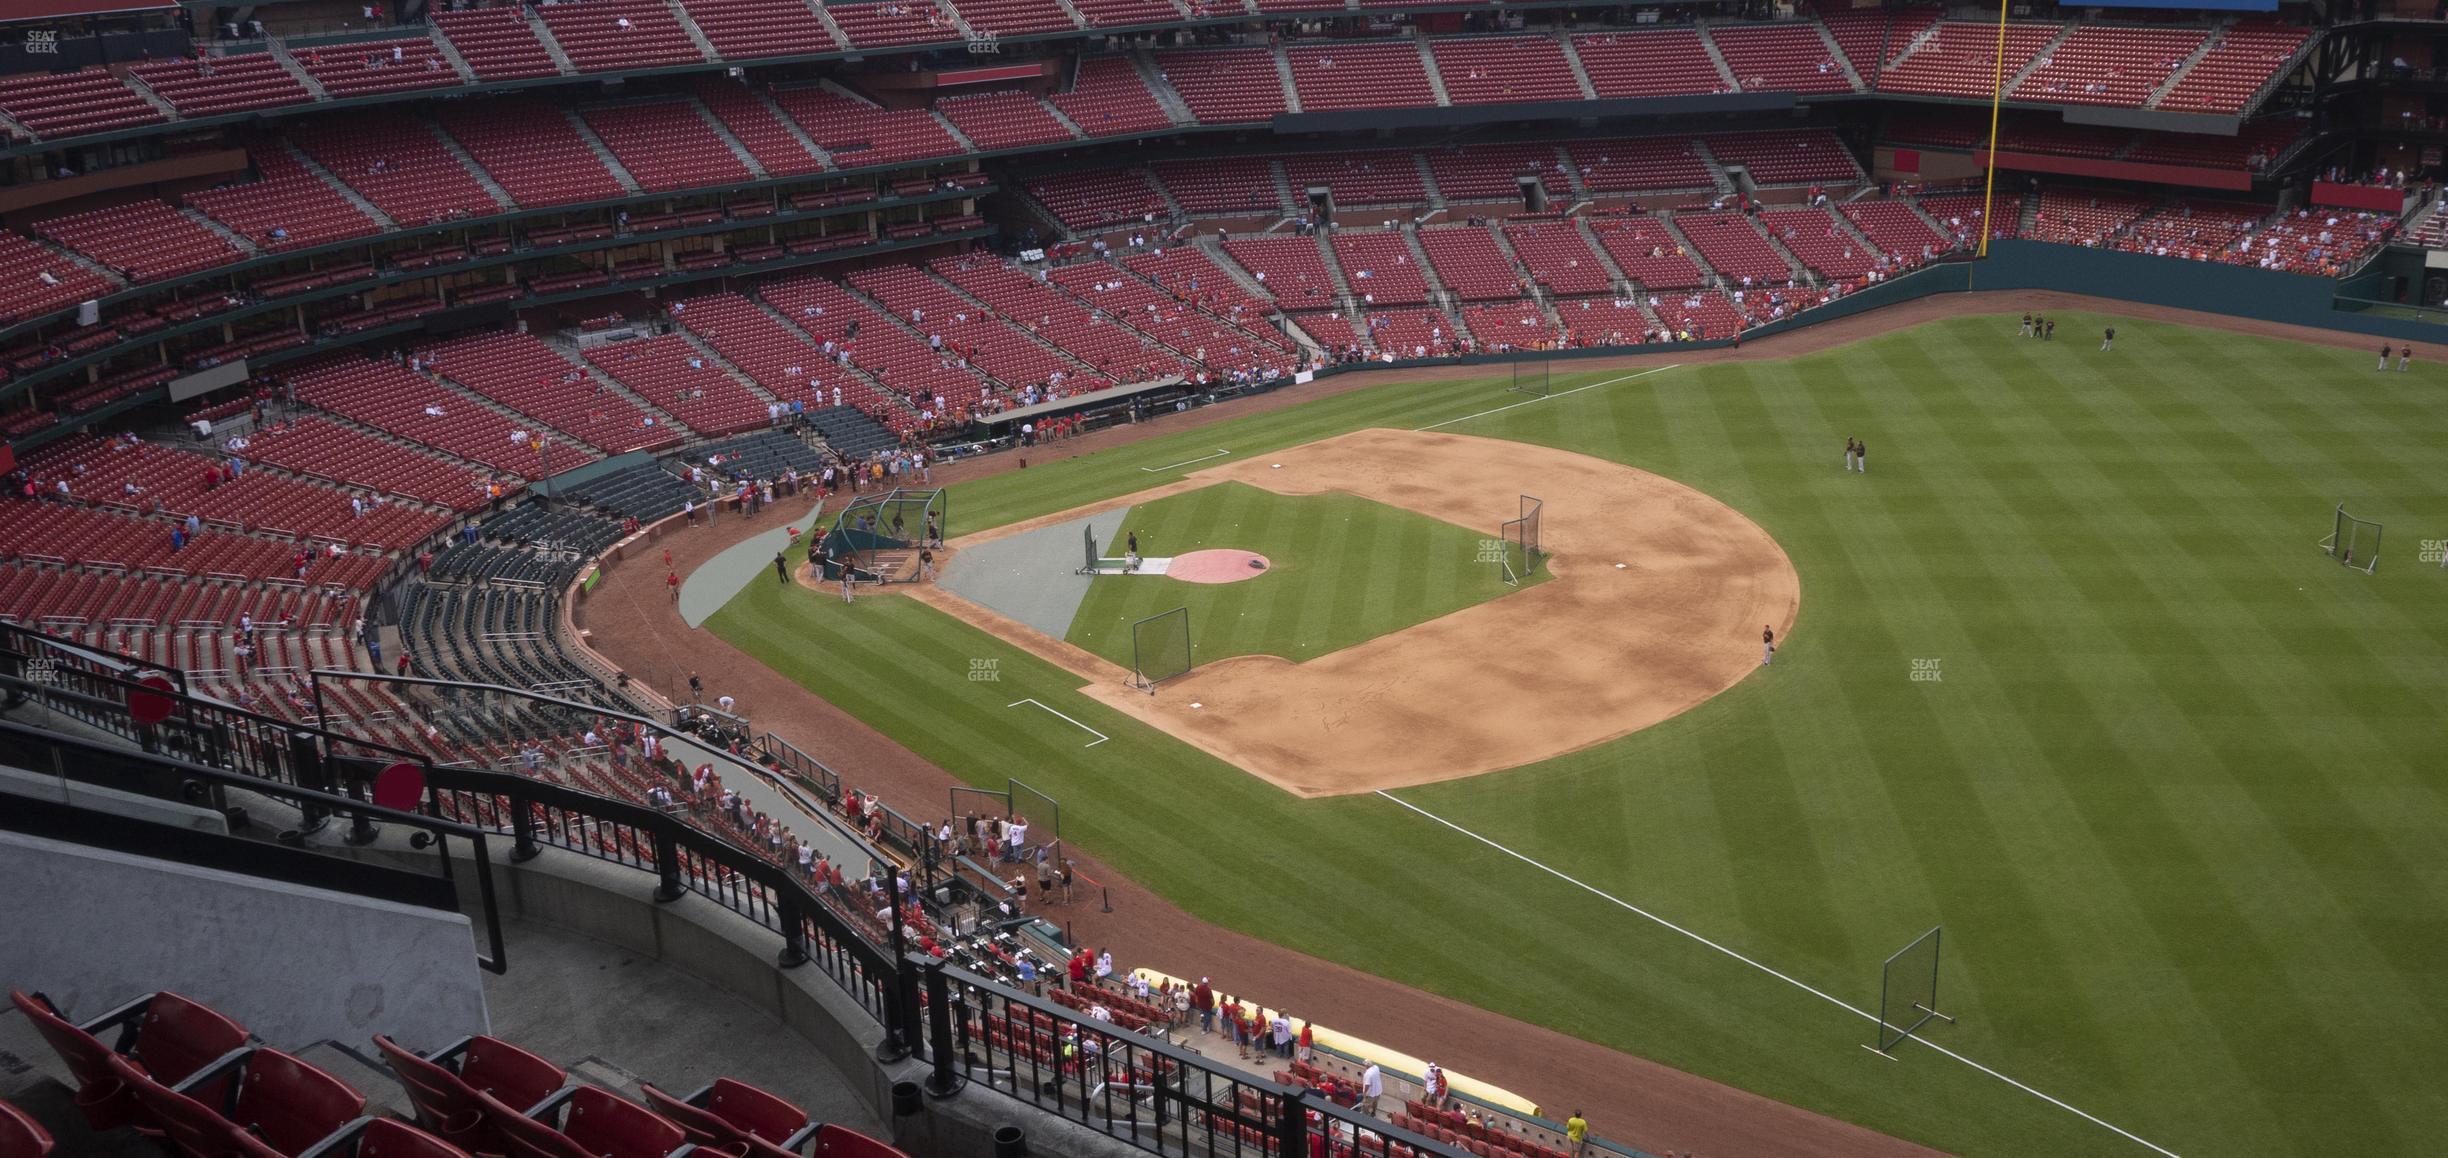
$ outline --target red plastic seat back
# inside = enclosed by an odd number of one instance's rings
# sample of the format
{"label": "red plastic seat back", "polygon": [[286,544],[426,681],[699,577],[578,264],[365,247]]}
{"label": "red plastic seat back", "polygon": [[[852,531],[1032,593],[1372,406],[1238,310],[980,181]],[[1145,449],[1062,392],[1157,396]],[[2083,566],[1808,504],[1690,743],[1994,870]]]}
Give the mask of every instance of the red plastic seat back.
{"label": "red plastic seat back", "polygon": [[480,1098],[455,1073],[404,1048],[385,1035],[376,1035],[373,1040],[406,1092],[421,1127],[460,1146],[495,1152],[500,1149],[486,1120]]}
{"label": "red plastic seat back", "polygon": [[480,1035],[473,1038],[461,1055],[459,1077],[469,1087],[493,1097],[515,1110],[525,1111],[567,1084],[566,1072],[555,1064],[506,1041]]}
{"label": "red plastic seat back", "polygon": [[578,1089],[568,1104],[562,1132],[589,1154],[607,1158],[662,1158],[688,1141],[683,1130],[638,1105],[608,1091],[592,1086]]}
{"label": "red plastic seat back", "polygon": [[365,1097],[344,1082],[306,1062],[268,1047],[247,1055],[233,1122],[257,1134],[279,1153],[297,1155],[354,1120],[364,1109]]}
{"label": "red plastic seat back", "polygon": [[817,1144],[814,1153],[818,1158],[906,1158],[903,1152],[887,1144],[837,1125],[827,1124],[820,1128],[816,1136]]}
{"label": "red plastic seat back", "polygon": [[428,1133],[393,1119],[381,1118],[368,1123],[360,1135],[356,1158],[470,1158],[468,1152]]}
{"label": "red plastic seat back", "polygon": [[47,1158],[54,1146],[53,1139],[34,1118],[9,1103],[0,1100],[0,1158]]}
{"label": "red plastic seat back", "polygon": [[730,1123],[704,1109],[692,1105],[650,1083],[640,1082],[640,1088],[648,1106],[653,1112],[681,1128],[690,1141],[706,1147],[732,1148],[742,1141],[742,1131]]}
{"label": "red plastic seat back", "polygon": [[140,1031],[130,1052],[154,1079],[169,1087],[177,1085],[212,1062],[247,1043],[248,1031],[240,1024],[205,1005],[166,990],[152,995],[140,1020]]}
{"label": "red plastic seat back", "polygon": [[131,1092],[109,1067],[110,1048],[98,1039],[54,1012],[48,1003],[18,990],[11,990],[11,1001],[29,1020],[66,1065],[79,1087],[74,1102],[93,1129],[108,1130],[140,1120],[144,1113]]}
{"label": "red plastic seat back", "polygon": [[708,1093],[706,1107],[708,1112],[737,1128],[767,1142],[780,1144],[807,1125],[810,1118],[806,1112],[790,1102],[753,1085],[727,1078],[717,1078]]}
{"label": "red plastic seat back", "polygon": [[499,1135],[503,1152],[511,1158],[595,1158],[550,1125],[526,1117],[519,1111],[484,1093],[477,1092],[487,1121]]}
{"label": "red plastic seat back", "polygon": [[276,1158],[281,1153],[242,1130],[204,1104],[153,1080],[125,1057],[112,1054],[107,1063],[141,1105],[148,1119],[159,1127],[166,1142],[189,1158]]}

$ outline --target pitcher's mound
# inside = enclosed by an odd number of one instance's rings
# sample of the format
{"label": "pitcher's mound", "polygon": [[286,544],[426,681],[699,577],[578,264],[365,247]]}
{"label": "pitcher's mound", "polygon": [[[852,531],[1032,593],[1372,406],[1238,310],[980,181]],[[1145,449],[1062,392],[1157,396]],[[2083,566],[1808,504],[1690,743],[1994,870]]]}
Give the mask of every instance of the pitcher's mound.
{"label": "pitcher's mound", "polygon": [[1248,551],[1233,549],[1212,549],[1191,552],[1174,557],[1167,573],[1169,577],[1191,583],[1218,584],[1246,580],[1265,574],[1270,564],[1265,557]]}

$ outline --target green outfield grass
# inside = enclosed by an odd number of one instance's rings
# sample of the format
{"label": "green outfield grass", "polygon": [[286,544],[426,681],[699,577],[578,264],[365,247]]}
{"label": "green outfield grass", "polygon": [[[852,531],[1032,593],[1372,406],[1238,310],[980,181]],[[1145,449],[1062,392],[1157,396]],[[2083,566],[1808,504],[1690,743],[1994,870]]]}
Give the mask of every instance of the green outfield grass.
{"label": "green outfield grass", "polygon": [[[2007,317],[1957,318],[1800,359],[1675,369],[1473,418],[1444,429],[1558,446],[1661,472],[1731,503],[1779,539],[1803,576],[1801,614],[1774,667],[1669,723],[1559,760],[1395,795],[1847,1001],[1875,1004],[1880,960],[1934,923],[1947,928],[1941,1005],[1960,1020],[1931,1039],[2182,1155],[2411,1154],[2435,1150],[2448,1103],[2448,782],[2440,758],[2448,683],[2448,573],[2416,561],[2421,540],[2448,539],[2448,366],[2376,375],[2366,354],[2095,315],[2068,315],[2063,333],[2119,327],[2118,347],[2017,340]],[[847,607],[799,589],[756,583],[712,622],[718,632],[957,774],[1026,775],[1063,802],[1064,834],[1204,919],[1946,1150],[1991,1154],[2147,1154],[2138,1144],[1923,1047],[1880,1060],[1861,1019],[1381,797],[1299,801],[1077,694],[1064,673],[913,601],[875,598]],[[1370,425],[1421,427],[1521,401],[1490,380],[1388,385],[960,486],[961,532],[1138,490],[1175,476],[1141,470],[1226,448],[1241,456]],[[2387,529],[2377,576],[2342,569],[2314,549],[2340,499]],[[1031,696],[1114,737],[1097,748],[1047,713],[1003,706]],[[1846,436],[1868,440],[1873,474],[1839,469]],[[1558,366],[1558,390],[1618,378]],[[974,658],[999,659],[1000,684],[967,681]],[[1598,1132],[1641,1142],[1641,1123],[1598,1121]]]}
{"label": "green outfield grass", "polygon": [[[1147,577],[1097,577],[1071,624],[1068,641],[1128,668],[1133,663],[1131,623],[1177,607],[1189,608],[1196,662],[1261,653],[1300,662],[1429,620],[1511,591],[1495,562],[1481,560],[1482,544],[1496,534],[1494,526],[1477,532],[1437,519],[1347,495],[1286,496],[1230,481],[1133,507],[1128,520],[1147,556],[1170,556],[1211,548],[1239,548],[1268,557],[1270,568],[1255,578],[1228,584],[1198,584]],[[1530,580],[1544,580],[1543,567]]]}

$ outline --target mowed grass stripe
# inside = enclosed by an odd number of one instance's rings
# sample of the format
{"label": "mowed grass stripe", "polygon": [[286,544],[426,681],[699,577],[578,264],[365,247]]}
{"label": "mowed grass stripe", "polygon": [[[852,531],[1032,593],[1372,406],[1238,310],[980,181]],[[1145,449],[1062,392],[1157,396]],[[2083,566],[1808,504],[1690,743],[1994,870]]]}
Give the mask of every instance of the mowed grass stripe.
{"label": "mowed grass stripe", "polygon": [[[1778,538],[1804,576],[1803,619],[1775,669],[1655,729],[1535,766],[1403,792],[1404,798],[1864,1004],[1875,1001],[1878,960],[1935,918],[1948,923],[1947,1044],[2186,1155],[2414,1151],[2448,1112],[2442,976],[2448,789],[2436,775],[2436,704],[2448,702],[2448,609],[2439,575],[2410,567],[2419,538],[2448,536],[2434,447],[2448,443],[2448,366],[2375,376],[2361,354],[2125,321],[2113,355],[2079,339],[2109,319],[2083,314],[2064,343],[2017,342],[2012,318],[1957,319],[1796,360],[1677,370],[1454,424],[1450,431],[1555,444],[1662,472],[1735,504]],[[993,716],[963,691],[941,697],[951,722],[902,711],[886,729],[963,775],[991,783],[1023,763],[1065,801],[1068,835],[1205,918],[1954,1151],[2134,1154],[2133,1144],[1924,1050],[1892,1065],[1860,1052],[1868,1025],[1380,800],[1296,801],[1077,696],[1016,657],[1004,678],[1117,738],[1082,755],[1077,730],[1034,711]],[[954,518],[1047,513],[1166,480],[1137,468],[1212,452],[1298,444],[1363,426],[1417,427],[1521,400],[1486,381],[1385,386],[956,488]],[[771,625],[852,700],[864,665],[908,663],[935,681],[997,643],[969,629],[807,601]],[[2347,573],[2311,549],[2339,498],[2390,527],[2380,576]],[[1335,631],[1416,569],[1360,563],[1356,535],[1314,548],[1344,572],[1326,620]],[[870,640],[836,651],[832,622],[931,640],[903,655]],[[1872,475],[1844,476],[1838,452],[1853,433],[1872,441]],[[1942,684],[1912,685],[1906,664],[1926,652],[1944,661]],[[929,699],[914,681],[883,699]]]}
{"label": "mowed grass stripe", "polygon": [[[2103,609],[2103,597],[2116,592],[2150,593],[2134,572],[2114,561],[2132,557],[2092,529],[2122,527],[2124,536],[2149,538],[2147,514],[2112,522],[2083,519],[2084,499],[2108,485],[2087,446],[2118,437],[2111,423],[2093,421],[2075,424],[2092,433],[2083,441],[2038,435],[2025,439],[2023,449],[2049,464],[2046,486],[2024,489],[2016,503],[1996,516],[1999,537],[2021,538],[2035,534],[2025,520],[2056,528],[2048,537],[2067,555],[2096,563],[2079,576],[2057,576],[2062,581],[2090,589],[2090,598],[2034,611],[2002,599],[1986,610],[2002,619],[2047,615],[2053,639],[2077,644],[2073,655],[2047,645],[1994,653],[1996,663],[2045,668],[2018,682],[2020,710],[1992,705],[1973,714],[1979,719],[2023,722],[2014,743],[2040,761],[2049,759],[2036,737],[2065,729],[2087,730],[2088,716],[2105,705],[2088,702],[2083,690],[2095,681],[2129,687],[2127,694],[2141,694],[2155,663],[2116,643]],[[2000,1033],[2060,1033],[2050,1019],[2088,1012],[2081,1022],[2099,1055],[2130,1057],[2124,1065],[2092,1074],[2066,1074],[2066,1080],[2097,1089],[2096,1099],[2149,1093],[2156,1078],[2145,1061],[2110,1050],[2105,1028],[2121,1018],[2157,1021],[2169,995],[2136,993],[2149,985],[2091,992],[2065,978],[2043,985],[2065,995],[2056,1007],[2031,1006],[2032,1023],[2000,1022]],[[2075,961],[2085,952],[2118,951],[2114,940],[2095,948],[2083,944],[2084,911],[2060,910],[2051,926],[2073,940],[2059,946],[2058,959]],[[2063,803],[2082,809],[2091,787],[2078,769],[2051,761],[2060,771],[2050,780],[2074,789],[2059,796]],[[2024,874],[2028,889],[2055,888],[2071,882],[2033,878],[2061,862],[2049,849],[2023,859],[2036,871]],[[2181,739],[2162,754],[2178,766],[2200,767],[2216,754]],[[2131,898],[2140,882],[2126,876],[2075,895],[2100,896],[2105,886]],[[2162,636],[2142,645],[2156,653],[2196,651]],[[2043,817],[2026,815],[2013,831],[2051,832]],[[2141,608],[2152,621],[2176,625],[2163,603]],[[1955,420],[1976,427],[1983,422],[1980,409],[1959,412]],[[1979,359],[2008,359],[2020,351],[1972,351]],[[2094,842],[2085,852],[2112,857],[2116,849]],[[1989,669],[1959,673],[1979,680]],[[2079,678],[2068,668],[2071,662],[2084,666]]]}

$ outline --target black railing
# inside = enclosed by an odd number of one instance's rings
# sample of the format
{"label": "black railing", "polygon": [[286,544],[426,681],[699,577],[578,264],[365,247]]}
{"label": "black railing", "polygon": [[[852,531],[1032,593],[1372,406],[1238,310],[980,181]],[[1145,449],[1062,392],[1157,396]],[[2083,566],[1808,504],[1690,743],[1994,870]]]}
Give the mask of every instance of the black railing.
{"label": "black railing", "polygon": [[[687,816],[505,771],[445,765],[305,725],[266,720],[204,700],[175,695],[170,716],[190,739],[244,724],[249,731],[211,741],[209,762],[119,749],[121,760],[287,802],[309,818],[343,817],[363,836],[378,823],[402,823],[440,840],[454,835],[471,842],[496,961],[500,942],[490,874],[489,840],[509,835],[512,861],[528,861],[557,849],[654,874],[660,903],[696,894],[771,931],[781,940],[779,966],[816,965],[885,1029],[884,1058],[918,1057],[930,1064],[932,1092],[947,1097],[975,1084],[1160,1155],[1216,1158],[1471,1158],[1461,1151],[1285,1084],[1216,1063],[1168,1041],[1159,1026],[1134,1033],[925,955],[894,953],[872,932],[874,908],[898,915],[866,882],[851,881],[846,896],[816,886],[789,868],[691,824]],[[367,803],[372,782],[386,763],[413,762],[427,779],[420,813],[397,812]],[[277,753],[254,757],[244,750],[256,735],[280,740]],[[0,671],[0,688],[26,688],[23,676]],[[92,696],[86,705],[98,712],[111,705],[108,696]]]}
{"label": "black railing", "polygon": [[[148,831],[134,854],[397,902],[443,907],[457,910],[457,870],[449,842],[454,838],[466,841],[486,950],[478,954],[480,965],[498,974],[507,967],[493,871],[492,835],[477,827],[375,805],[327,791],[264,779],[249,773],[82,739],[0,720],[0,760],[27,771],[49,771],[55,778],[178,800],[227,803],[231,789],[282,802],[313,822],[346,813],[356,834],[371,834],[379,822],[416,829],[411,848],[434,851],[434,871],[429,875],[354,862],[276,842],[248,840],[109,817],[87,825],[101,814],[49,802],[20,799],[9,809],[9,824],[42,834],[75,838],[78,830],[87,832],[81,843],[104,843],[109,837],[128,837],[137,825]],[[46,809],[54,814],[32,826],[25,822]]]}

